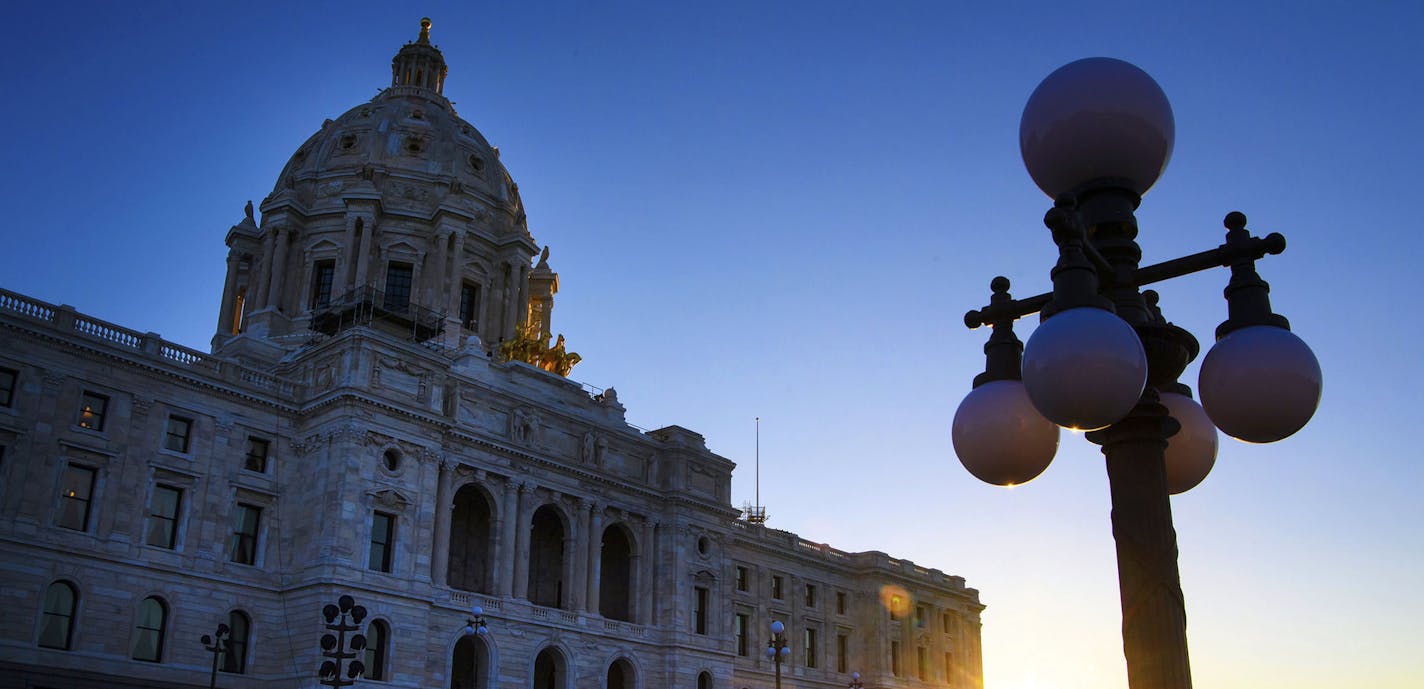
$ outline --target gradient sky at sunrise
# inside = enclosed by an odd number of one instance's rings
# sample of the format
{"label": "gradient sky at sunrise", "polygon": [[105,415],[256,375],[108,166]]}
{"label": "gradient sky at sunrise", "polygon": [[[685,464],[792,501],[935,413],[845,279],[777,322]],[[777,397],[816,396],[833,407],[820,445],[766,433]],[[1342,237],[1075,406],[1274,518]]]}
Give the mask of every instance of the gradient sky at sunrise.
{"label": "gradient sky at sunrise", "polygon": [[[1319,356],[1327,380],[1321,409],[1306,430],[1272,447],[1225,441],[1212,476],[1173,501],[1196,687],[1401,688],[1424,685],[1424,549],[1419,432],[1421,236],[1415,198],[1423,149],[1424,3],[1150,3],[720,2],[196,3],[5,3],[0,12],[4,57],[0,161],[0,286],[205,350],[217,319],[228,231],[249,198],[260,205],[289,156],[317,128],[388,84],[390,58],[426,14],[451,69],[444,92],[501,152],[562,282],[553,322],[583,358],[573,378],[618,389],[633,424],[689,426],[741,467],[732,486],[737,505],[753,498],[753,417],[761,416],[761,494],[774,526],[847,550],[877,549],[964,577],[983,592],[985,684],[991,689],[1125,688],[1107,482],[1097,447],[1066,433],[1057,460],[1040,479],[1008,491],[978,483],[955,460],[948,436],[953,412],[981,367],[985,331],[966,331],[960,315],[986,302],[990,277],[1008,275],[1020,297],[1045,290],[1055,251],[1040,221],[1048,203],[1023,171],[1017,148],[1018,115],[1035,84],[1062,63],[1099,54],[1130,60],[1157,78],[1175,107],[1177,139],[1173,161],[1138,213],[1147,263],[1217,246],[1225,212],[1243,210],[1257,233],[1284,232],[1289,250],[1260,263],[1275,305]],[[1160,286],[1165,315],[1205,341],[1225,315],[1223,270]]]}

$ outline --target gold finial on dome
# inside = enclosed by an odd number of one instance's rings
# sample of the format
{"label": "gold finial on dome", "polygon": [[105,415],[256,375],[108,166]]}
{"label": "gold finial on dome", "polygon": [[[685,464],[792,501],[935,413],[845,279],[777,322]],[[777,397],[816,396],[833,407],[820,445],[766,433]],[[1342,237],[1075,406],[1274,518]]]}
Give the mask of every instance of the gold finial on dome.
{"label": "gold finial on dome", "polygon": [[429,43],[429,32],[432,25],[431,19],[427,17],[423,17],[420,21],[420,27],[421,27],[418,39],[418,43]]}

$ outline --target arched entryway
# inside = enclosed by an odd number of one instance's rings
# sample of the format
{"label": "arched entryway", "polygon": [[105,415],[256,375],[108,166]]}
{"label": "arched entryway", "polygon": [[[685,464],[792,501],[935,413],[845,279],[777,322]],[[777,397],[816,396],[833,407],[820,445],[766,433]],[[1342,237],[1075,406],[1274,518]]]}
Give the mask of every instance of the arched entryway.
{"label": "arched entryway", "polygon": [[636,685],[634,668],[629,660],[625,658],[619,658],[609,665],[607,675],[605,689],[635,689]]}
{"label": "arched entryway", "polygon": [[554,647],[549,647],[542,650],[535,659],[533,678],[531,689],[565,689],[567,681],[567,663],[562,653]]}
{"label": "arched entryway", "polygon": [[536,605],[551,607],[562,607],[564,583],[564,544],[565,532],[563,520],[556,508],[546,505],[535,511],[532,519],[530,543],[530,558],[528,574],[528,600]]}
{"label": "arched entryway", "polygon": [[602,539],[600,570],[599,612],[607,618],[632,622],[632,539],[626,527],[621,524],[612,524],[604,532]]}
{"label": "arched entryway", "polygon": [[485,689],[490,686],[488,672],[490,666],[488,648],[483,638],[476,635],[465,635],[455,644],[452,654],[449,689]]}
{"label": "arched entryway", "polygon": [[474,485],[466,485],[457,492],[454,499],[451,519],[447,575],[447,582],[452,588],[479,593],[493,593],[490,587],[492,527],[492,502],[483,489]]}

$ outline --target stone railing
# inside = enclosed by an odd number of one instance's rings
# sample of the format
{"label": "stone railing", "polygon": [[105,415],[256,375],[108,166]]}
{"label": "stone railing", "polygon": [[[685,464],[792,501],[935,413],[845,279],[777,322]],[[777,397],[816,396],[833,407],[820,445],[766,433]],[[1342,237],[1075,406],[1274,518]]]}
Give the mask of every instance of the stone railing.
{"label": "stone railing", "polygon": [[8,290],[0,289],[0,313],[9,313],[46,324],[64,333],[76,333],[87,338],[104,342],[190,369],[218,376],[227,381],[288,397],[297,393],[297,385],[274,375],[164,340],[155,332],[142,333],[80,313],[68,305],[55,306]]}

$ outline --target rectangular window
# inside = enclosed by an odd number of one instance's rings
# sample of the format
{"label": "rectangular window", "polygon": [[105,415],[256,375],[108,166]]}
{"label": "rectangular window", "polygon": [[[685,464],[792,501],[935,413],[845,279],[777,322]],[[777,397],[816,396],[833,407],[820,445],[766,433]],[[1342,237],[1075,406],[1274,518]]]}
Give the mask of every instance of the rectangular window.
{"label": "rectangular window", "polygon": [[171,451],[181,453],[188,453],[190,445],[193,420],[177,416],[169,416],[166,427],[164,443],[164,448]]}
{"label": "rectangular window", "polygon": [[847,594],[841,590],[836,593],[836,610],[837,614],[844,615],[847,611]]}
{"label": "rectangular window", "polygon": [[950,613],[947,612],[942,614],[942,632],[950,635],[952,627],[952,618]]}
{"label": "rectangular window", "polygon": [[404,311],[409,307],[413,274],[413,267],[409,264],[392,262],[388,264],[383,305],[387,311]]}
{"label": "rectangular window", "polygon": [[817,630],[807,626],[804,630],[803,656],[805,660],[805,666],[809,668],[815,668],[818,666],[817,643]]}
{"label": "rectangular window", "polygon": [[917,648],[917,676],[919,680],[924,681],[928,679],[929,666],[928,665],[928,653],[925,647],[921,646]]}
{"label": "rectangular window", "polygon": [[707,613],[709,589],[702,587],[695,587],[695,602],[693,614],[694,631],[698,634],[707,634]]}
{"label": "rectangular window", "polygon": [[247,440],[246,452],[244,463],[244,470],[260,473],[266,473],[270,446],[269,440],[249,436]]}
{"label": "rectangular window", "polygon": [[148,545],[171,549],[175,548],[182,490],[161,484],[155,487],[149,512],[146,539]]}
{"label": "rectangular window", "polygon": [[900,645],[898,641],[891,641],[890,659],[891,663],[891,671],[893,676],[897,677],[901,676]]}
{"label": "rectangular window", "polygon": [[395,532],[395,515],[376,511],[373,515],[368,568],[375,571],[390,572]]}
{"label": "rectangular window", "polygon": [[61,503],[56,525],[65,528],[81,531],[87,530],[89,516],[96,471],[90,468],[69,464],[66,468],[61,480]]}
{"label": "rectangular window", "polygon": [[736,573],[735,584],[736,590],[745,592],[749,590],[749,572],[747,567],[743,566],[737,566],[735,572]]}
{"label": "rectangular window", "polygon": [[736,642],[737,656],[748,656],[749,644],[748,640],[749,616],[744,613],[738,613],[735,617],[735,621],[734,634]]}
{"label": "rectangular window", "polygon": [[0,407],[11,407],[13,403],[14,393],[18,377],[18,372],[7,368],[0,368]]}
{"label": "rectangular window", "polygon": [[779,575],[773,575],[771,578],[771,595],[773,599],[782,600],[784,595],[783,588],[783,577]]}
{"label": "rectangular window", "polygon": [[817,604],[817,587],[813,584],[806,584],[804,594],[804,603],[806,608],[814,608]]}
{"label": "rectangular window", "polygon": [[896,621],[903,619],[904,615],[905,607],[904,599],[898,595],[892,595],[890,599],[889,612],[891,620]]}
{"label": "rectangular window", "polygon": [[322,260],[315,263],[313,268],[311,294],[311,307],[316,308],[324,307],[330,304],[335,272],[335,260]]}
{"label": "rectangular window", "polygon": [[926,626],[927,610],[925,606],[921,605],[917,605],[915,611],[915,626],[918,628],[923,628]]}
{"label": "rectangular window", "polygon": [[255,564],[257,549],[257,540],[261,511],[260,507],[239,503],[234,513],[233,525],[229,541],[229,560],[236,563],[250,565]]}
{"label": "rectangular window", "polygon": [[82,396],[80,413],[78,423],[80,427],[96,431],[103,431],[109,397],[91,392],[85,391]]}
{"label": "rectangular window", "polygon": [[476,330],[479,305],[479,286],[465,281],[462,285],[460,294],[459,317],[463,328],[469,330]]}
{"label": "rectangular window", "polygon": [[848,636],[843,634],[838,634],[836,643],[837,651],[837,672],[844,673],[848,671]]}

